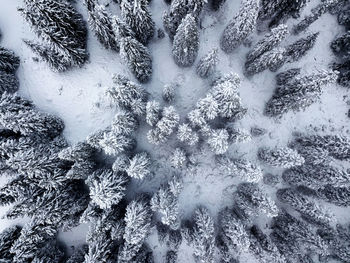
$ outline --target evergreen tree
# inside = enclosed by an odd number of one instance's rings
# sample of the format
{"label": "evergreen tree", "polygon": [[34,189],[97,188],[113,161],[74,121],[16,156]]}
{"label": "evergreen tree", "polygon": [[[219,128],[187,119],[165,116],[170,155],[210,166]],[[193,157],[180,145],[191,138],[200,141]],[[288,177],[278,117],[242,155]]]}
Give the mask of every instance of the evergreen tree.
{"label": "evergreen tree", "polygon": [[174,230],[178,229],[180,225],[179,212],[179,195],[182,189],[182,182],[177,178],[171,180],[168,184],[161,187],[153,196],[150,202],[151,208],[154,212],[159,212],[161,215],[161,222],[165,225],[169,226],[170,228]]}
{"label": "evergreen tree", "polygon": [[3,92],[11,93],[15,92],[18,90],[19,86],[19,82],[17,78],[14,74],[10,73],[6,73],[2,71],[0,71],[0,94],[5,93]]}
{"label": "evergreen tree", "polygon": [[247,61],[245,64],[245,73],[247,76],[251,76],[255,74],[259,73],[267,69],[269,69],[272,71],[276,71],[285,63],[287,58],[286,53],[287,52],[285,48],[276,48],[269,51],[268,51],[263,54],[259,57],[252,61]]}
{"label": "evergreen tree", "polygon": [[300,155],[305,159],[305,163],[308,164],[318,165],[319,164],[327,164],[331,162],[331,158],[329,156],[329,152],[326,150],[322,148],[315,147],[309,146],[306,147],[300,146],[293,147],[295,146],[292,147],[297,150]]}
{"label": "evergreen tree", "polygon": [[336,187],[342,187],[346,186],[350,184],[349,173],[335,167],[320,163],[322,164],[317,165],[313,164],[303,165],[299,167],[295,167],[291,169],[285,171],[282,176],[285,181],[292,185],[299,186],[304,186],[308,187],[312,189],[317,189],[329,185]]}
{"label": "evergreen tree", "polygon": [[118,52],[119,50],[119,44],[117,40],[113,26],[111,17],[110,16],[103,5],[98,4],[98,1],[94,0],[84,0],[85,4],[87,8],[89,17],[88,19],[90,27],[99,41],[105,48],[114,50]]}
{"label": "evergreen tree", "polygon": [[92,175],[90,175],[86,181],[86,182],[89,187],[90,191],[90,197],[92,201],[102,209],[106,209],[111,208],[112,205],[117,205],[125,195],[126,185],[128,181],[127,177],[122,173],[116,173],[109,169],[103,169],[95,171]]}
{"label": "evergreen tree", "polygon": [[117,38],[116,43],[117,41],[117,45],[119,45],[118,40],[119,42],[121,38],[130,37],[135,38],[135,33],[130,27],[130,26],[121,19],[116,16],[112,16],[111,21],[112,19],[112,25],[115,36]]}
{"label": "evergreen tree", "polygon": [[168,84],[164,85],[164,87],[162,93],[162,97],[165,102],[170,103],[174,101],[175,99],[175,90],[179,88],[179,85],[176,83],[170,83],[172,84]]}
{"label": "evergreen tree", "polygon": [[112,170],[115,172],[125,172],[127,168],[128,168],[130,163],[130,159],[125,155],[118,155],[115,160],[112,166]]}
{"label": "evergreen tree", "polygon": [[170,160],[171,164],[174,168],[179,169],[183,167],[187,164],[187,158],[186,153],[183,149],[179,148],[176,148],[172,154],[170,158]]}
{"label": "evergreen tree", "polygon": [[[151,78],[152,72],[152,59],[150,55],[149,50],[138,41],[130,37],[126,37],[121,39],[120,44],[120,54],[122,58],[128,66],[130,70],[140,82],[147,82]],[[126,0],[124,1],[130,1]]]}
{"label": "evergreen tree", "polygon": [[148,101],[146,105],[146,122],[151,126],[155,126],[158,122],[160,120],[161,116],[160,117],[161,109],[160,104],[156,101]]}
{"label": "evergreen tree", "polygon": [[85,258],[85,254],[87,251],[87,247],[85,246],[80,247],[82,248],[75,248],[71,256],[67,259],[66,263],[84,263]]}
{"label": "evergreen tree", "polygon": [[219,168],[223,170],[226,174],[233,177],[237,176],[241,179],[248,182],[255,182],[253,183],[260,181],[263,177],[263,173],[261,168],[255,164],[245,159],[233,159],[229,157],[224,155],[225,156],[218,156],[217,160],[219,164]]}
{"label": "evergreen tree", "polygon": [[0,261],[7,262],[13,262],[13,258],[14,254],[10,252],[10,249],[14,243],[19,237],[20,236],[21,228],[20,226],[14,225],[16,226],[9,227],[4,230],[0,235]]}
{"label": "evergreen tree", "polygon": [[111,128],[114,133],[127,136],[131,136],[137,128],[138,124],[138,122],[136,118],[132,113],[124,111],[119,111],[115,116],[112,122]]}
{"label": "evergreen tree", "polygon": [[227,129],[229,133],[230,136],[229,141],[232,143],[244,143],[248,142],[252,140],[252,136],[246,131],[242,129],[237,129],[229,127]]}
{"label": "evergreen tree", "polygon": [[56,240],[54,240],[44,245],[43,249],[42,247],[31,262],[34,263],[54,263],[62,261],[64,258],[64,253],[59,245],[58,245]]}
{"label": "evergreen tree", "polygon": [[5,73],[12,73],[14,74],[18,68],[20,63],[20,61],[19,57],[16,56],[15,53],[5,48],[1,47],[0,48],[0,71],[4,72]]}
{"label": "evergreen tree", "polygon": [[94,242],[89,245],[89,249],[85,257],[84,263],[98,263],[96,262],[106,263],[114,261],[114,256],[113,251],[115,251],[116,247],[112,239],[103,239],[99,238]]}
{"label": "evergreen tree", "polygon": [[303,157],[298,154],[298,152],[290,148],[286,147],[282,148],[277,148],[273,149],[263,148],[259,149],[258,156],[261,161],[266,164],[272,166],[276,167],[289,168],[294,166],[298,166],[302,165],[305,161]]}
{"label": "evergreen tree", "polygon": [[99,142],[99,146],[106,154],[111,155],[117,155],[123,153],[132,151],[135,147],[136,143],[135,139],[125,135],[116,133],[117,132],[111,131],[107,131],[103,133],[103,136]]}
{"label": "evergreen tree", "polygon": [[[88,56],[86,50],[87,30],[81,15],[77,13],[73,6],[68,1],[55,1],[51,0],[47,1],[40,0],[32,1],[26,0],[24,8],[20,8],[19,10],[24,18],[31,26],[33,30],[44,42],[48,46],[33,45],[36,51],[39,55],[44,54],[44,60],[56,61],[59,66],[56,70],[61,71],[65,70],[73,66],[80,66],[86,62]],[[48,59],[46,56],[55,56],[57,57]],[[50,63],[51,66],[55,66],[56,63]],[[62,59],[62,63],[57,62]]]}
{"label": "evergreen tree", "polygon": [[349,31],[341,35],[335,39],[331,42],[331,48],[334,53],[338,56],[342,58],[342,57],[346,59],[350,56],[350,46],[349,42],[350,38],[350,33]]}
{"label": "evergreen tree", "polygon": [[283,189],[279,189],[277,192],[277,196],[280,201],[285,203],[289,205],[299,212],[300,212],[303,218],[313,223],[324,225],[330,224],[333,220],[333,216],[325,209],[314,202],[308,199],[296,191],[290,188]]}
{"label": "evergreen tree", "polygon": [[318,197],[330,203],[334,204],[338,206],[346,207],[350,206],[350,190],[349,186],[343,187],[335,187],[331,185],[326,185],[325,187],[318,189],[317,193],[317,197]]}
{"label": "evergreen tree", "polygon": [[137,84],[131,81],[124,76],[120,75],[114,75],[113,78],[114,85],[107,90],[107,94],[117,106],[130,110],[137,115],[142,115],[145,110],[136,110],[133,106],[139,102],[145,102],[147,99],[147,93],[144,88]]}
{"label": "evergreen tree", "polygon": [[129,1],[131,0],[122,0],[120,5],[121,9],[121,13],[124,20],[130,27],[135,33],[136,39],[144,45],[147,45],[151,38],[153,37],[155,29],[155,24],[151,17],[151,14],[148,9],[148,5],[147,1],[141,0]]}
{"label": "evergreen tree", "polygon": [[322,86],[330,83],[334,83],[337,78],[337,74],[332,71],[321,71],[317,73],[301,77],[295,77],[289,81],[286,85],[277,87],[277,90],[274,95],[267,104],[265,109],[265,113],[269,116],[281,117],[284,114],[290,110],[299,111],[306,108],[315,102],[319,100],[319,98],[322,93]]}
{"label": "evergreen tree", "polygon": [[286,71],[281,72],[276,75],[276,83],[277,87],[281,86],[282,87],[286,85],[297,76],[300,74],[301,68],[293,68]]}
{"label": "evergreen tree", "polygon": [[265,213],[268,217],[274,217],[278,215],[278,209],[274,201],[269,197],[259,188],[257,184],[253,183],[241,183],[237,188],[236,194],[237,198],[236,201],[238,206],[246,213],[250,215],[256,214],[257,212],[261,212]]}
{"label": "evergreen tree", "polygon": [[216,48],[210,51],[210,52],[200,59],[196,69],[197,74],[202,78],[206,78],[213,74],[215,72],[216,68],[217,65],[219,61],[218,54],[218,49]]}
{"label": "evergreen tree", "polygon": [[315,44],[316,41],[319,34],[319,32],[317,33],[308,35],[306,38],[302,38],[296,41],[292,44],[286,47],[286,51],[287,61],[289,62],[293,62],[297,61],[307,53],[310,49],[312,49]]}
{"label": "evergreen tree", "polygon": [[126,172],[129,176],[133,178],[142,180],[143,179],[151,173],[150,168],[151,164],[151,160],[149,156],[146,152],[142,152],[144,153],[139,153],[134,156],[130,161],[129,166],[126,170]]}
{"label": "evergreen tree", "polygon": [[223,51],[227,53],[231,53],[236,48],[252,33],[255,28],[258,15],[259,5],[259,0],[244,0],[241,5],[240,9],[237,15],[233,19],[226,27],[223,33],[220,41],[220,45]]}
{"label": "evergreen tree", "polygon": [[223,154],[228,150],[229,144],[228,139],[229,141],[229,135],[226,129],[216,129],[218,130],[213,130],[210,134],[207,142],[211,150],[216,154]]}
{"label": "evergreen tree", "polygon": [[168,252],[167,250],[166,256],[165,263],[176,263],[177,261],[177,253],[175,251],[169,250]]}
{"label": "evergreen tree", "polygon": [[281,24],[275,28],[271,29],[271,32],[267,33],[264,37],[264,38],[259,41],[247,55],[247,61],[252,61],[256,59],[266,52],[271,50],[275,47],[279,45],[288,35],[289,34],[287,25],[283,24]]}
{"label": "evergreen tree", "polygon": [[198,54],[199,44],[199,34],[198,29],[195,18],[189,13],[182,21],[178,28],[174,37],[172,52],[175,62],[179,66],[183,67],[187,67],[192,66]]}
{"label": "evergreen tree", "polygon": [[344,61],[346,62],[337,63],[333,63],[332,68],[334,70],[339,72],[337,81],[341,86],[348,87],[350,86],[350,61]]}
{"label": "evergreen tree", "polygon": [[188,14],[192,14],[196,21],[198,22],[201,13],[204,6],[205,2],[204,0],[172,0],[169,12],[164,12],[163,17],[163,22],[164,28],[169,35],[172,40],[177,32],[178,27],[179,27],[183,20]]}
{"label": "evergreen tree", "polygon": [[180,141],[185,143],[190,146],[192,146],[198,143],[199,139],[199,137],[197,133],[191,128],[189,124],[185,123],[182,124],[178,126],[177,137]]}
{"label": "evergreen tree", "polygon": [[203,116],[204,120],[209,121],[214,119],[218,116],[219,112],[219,104],[211,94],[207,94],[207,96],[201,99],[197,102],[196,109],[198,109],[202,116]]}

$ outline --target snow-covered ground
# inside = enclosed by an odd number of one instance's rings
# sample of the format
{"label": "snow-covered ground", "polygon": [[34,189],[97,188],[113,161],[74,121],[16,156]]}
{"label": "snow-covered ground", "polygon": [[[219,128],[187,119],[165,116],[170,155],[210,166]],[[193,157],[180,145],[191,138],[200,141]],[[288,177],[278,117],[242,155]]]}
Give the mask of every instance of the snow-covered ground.
{"label": "snow-covered ground", "polygon": [[[90,61],[81,68],[76,68],[64,73],[53,73],[45,63],[32,60],[35,56],[21,40],[36,38],[16,9],[22,4],[20,0],[0,0],[0,28],[3,34],[0,45],[13,50],[21,59],[21,65],[17,73],[20,80],[20,94],[34,101],[39,109],[56,114],[64,120],[66,127],[63,133],[71,144],[84,139],[89,134],[110,124],[116,110],[106,98],[104,92],[112,83],[112,74],[121,73],[135,80],[116,52],[108,51],[101,46],[92,34],[89,35],[88,49],[90,54]],[[241,46],[231,55],[224,54],[220,49],[218,70],[223,73],[236,72],[243,78],[240,90],[243,103],[248,109],[247,115],[236,126],[249,130],[254,125],[267,129],[268,133],[261,137],[253,138],[252,142],[232,145],[229,150],[232,156],[243,156],[252,161],[256,161],[256,151],[261,146],[286,146],[295,131],[313,131],[314,127],[321,128],[327,133],[335,132],[350,135],[348,112],[349,104],[348,90],[337,85],[333,85],[326,87],[319,103],[315,103],[304,111],[296,113],[291,112],[276,120],[263,115],[264,106],[272,95],[275,87],[274,73],[266,71],[248,79],[243,76],[243,66],[248,48]],[[176,92],[175,106],[180,113],[182,122],[187,113],[210,87],[210,82],[199,78],[195,72],[195,67],[182,69],[176,66],[171,56],[171,43],[167,36],[162,40],[155,37],[149,46],[153,57],[153,72],[152,80],[144,85],[154,99],[161,101],[161,95],[164,84],[177,81],[182,85]],[[206,206],[214,216],[221,208],[232,203],[232,193],[239,182],[236,178],[224,178],[216,169],[212,154],[204,152],[200,158],[200,165],[197,173],[193,175],[185,172],[185,188],[181,196],[181,207],[184,219],[190,217],[195,207],[201,204]],[[303,73],[311,73],[319,69],[325,69],[334,58],[328,44],[344,29],[338,25],[335,17],[325,14],[304,33],[300,37],[310,32],[321,32],[314,48],[297,63],[285,64],[280,71],[294,67],[301,67]],[[201,26],[199,59],[211,49],[219,46],[219,37],[225,26],[238,10],[240,1],[227,1],[220,11],[205,13]],[[147,142],[145,134],[148,128],[142,127],[137,136],[139,148],[150,152],[156,165],[154,169],[154,177],[143,184],[135,184],[139,189],[156,190],[160,183],[170,177],[172,171],[168,162],[168,157],[175,144],[160,147],[151,145]],[[87,226],[83,225],[67,233],[63,233],[59,236],[70,245],[84,242]],[[167,5],[161,0],[153,0],[150,5],[157,28],[162,28],[161,16]],[[155,233],[149,237],[149,243],[154,250],[156,262],[162,262],[164,253],[157,240]],[[339,222],[350,221],[350,209],[331,207]],[[179,262],[192,262],[191,250],[183,244],[180,249]],[[312,0],[309,6],[303,11],[301,18],[311,10],[321,0]],[[1,219],[0,230],[17,222]],[[86,11],[80,1],[77,5],[79,11],[86,19]],[[275,188],[264,186],[261,186],[274,197]],[[265,172],[281,173],[281,170],[275,170],[262,166]],[[256,219],[265,228],[266,217]],[[298,37],[292,36],[283,45],[293,41]],[[111,2],[111,12],[119,12]],[[291,18],[287,24],[292,25],[298,21]],[[253,44],[260,36],[254,34],[252,38]],[[7,210],[1,208],[0,216]],[[251,258],[246,262],[254,262]]]}

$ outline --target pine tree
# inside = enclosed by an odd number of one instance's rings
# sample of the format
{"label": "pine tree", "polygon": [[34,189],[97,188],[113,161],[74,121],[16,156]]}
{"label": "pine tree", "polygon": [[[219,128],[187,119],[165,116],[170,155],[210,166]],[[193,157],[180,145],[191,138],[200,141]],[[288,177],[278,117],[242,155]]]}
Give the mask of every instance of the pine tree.
{"label": "pine tree", "polygon": [[349,41],[350,39],[350,33],[349,31],[341,35],[335,39],[331,42],[331,48],[334,53],[338,56],[346,59],[349,57],[350,49]]}
{"label": "pine tree", "polygon": [[86,182],[89,187],[90,191],[90,197],[92,201],[96,204],[102,209],[109,209],[113,205],[117,205],[125,195],[126,185],[128,181],[127,177],[122,173],[116,173],[111,170],[107,169],[96,170],[92,175],[90,175],[86,181]]}
{"label": "pine tree", "polygon": [[330,203],[334,204],[338,206],[346,207],[350,206],[350,190],[349,186],[343,187],[335,187],[331,185],[326,185],[325,187],[318,189],[317,193],[317,197],[318,197]]}
{"label": "pine tree", "polygon": [[113,132],[117,134],[128,136],[130,136],[134,133],[138,126],[138,122],[136,118],[132,113],[124,111],[119,111],[115,116],[112,122],[111,127]]}
{"label": "pine tree", "polygon": [[115,160],[112,166],[112,170],[115,172],[125,172],[127,168],[128,168],[130,163],[130,159],[125,155],[118,155]]}
{"label": "pine tree", "polygon": [[253,183],[241,183],[237,188],[236,194],[237,198],[236,200],[237,204],[243,211],[249,215],[253,215],[257,213],[261,212],[265,213],[268,217],[273,217],[277,216],[279,211],[274,201],[269,197],[259,188],[257,184]]}
{"label": "pine tree", "polygon": [[306,108],[315,102],[319,100],[319,98],[322,93],[322,86],[330,83],[334,83],[337,78],[336,72],[330,71],[319,71],[321,72],[301,77],[295,77],[289,81],[286,85],[282,86],[278,86],[277,90],[274,95],[269,101],[266,106],[265,110],[265,114],[269,116],[281,117],[284,114],[290,110],[299,111]]}
{"label": "pine tree", "polygon": [[[131,111],[137,115],[142,115],[144,111],[143,110],[139,111],[132,107],[139,102],[144,102],[147,100],[147,93],[144,88],[137,84],[131,81],[124,76],[120,75],[114,75],[113,78],[114,85],[107,90],[107,94],[116,105]],[[146,104],[145,102],[144,106],[145,109]]]}
{"label": "pine tree", "polygon": [[116,133],[117,132],[111,131],[107,131],[103,133],[103,136],[99,142],[99,146],[106,154],[111,155],[116,155],[127,152],[131,152],[135,147],[136,143],[135,139],[125,135]]}
{"label": "pine tree", "polygon": [[304,186],[308,187],[312,189],[317,189],[329,185],[337,187],[341,187],[345,186],[350,185],[350,180],[348,172],[342,170],[332,166],[322,163],[317,165],[313,164],[304,165],[299,167],[295,167],[284,172],[282,178],[288,183],[292,185],[299,186]]}
{"label": "pine tree", "polygon": [[119,43],[117,42],[117,38],[114,31],[113,24],[112,20],[110,16],[103,5],[98,4],[98,1],[94,0],[84,0],[85,4],[87,8],[89,17],[88,19],[89,25],[92,30],[99,41],[106,49],[110,49],[114,50],[118,52],[119,50]]}
{"label": "pine tree", "polygon": [[344,61],[346,62],[337,63],[333,63],[332,68],[334,70],[339,72],[337,81],[341,86],[348,87],[350,86],[350,61]]}
{"label": "pine tree", "polygon": [[319,32],[317,33],[308,35],[306,38],[302,38],[296,41],[292,44],[286,47],[286,51],[287,61],[289,62],[293,62],[297,61],[307,53],[314,46],[319,34]]}
{"label": "pine tree", "polygon": [[74,248],[74,250],[71,256],[67,259],[66,263],[84,263],[85,258],[85,254],[87,251],[87,247],[86,245],[78,248]]}
{"label": "pine tree", "polygon": [[252,140],[252,137],[249,132],[242,129],[238,129],[230,127],[227,128],[227,129],[229,133],[230,137],[229,139],[230,143],[244,143],[248,142]]}
{"label": "pine tree", "polygon": [[224,155],[225,156],[219,156],[217,159],[218,165],[219,163],[219,168],[223,170],[225,174],[226,174],[232,177],[238,176],[241,179],[245,181],[254,183],[260,181],[263,177],[263,173],[261,168],[255,164],[247,160],[243,159],[233,159],[229,157]]}
{"label": "pine tree", "polygon": [[58,244],[56,240],[52,240],[54,241],[49,242],[42,248],[39,251],[31,262],[34,263],[53,263],[63,261],[65,256],[63,251],[62,250],[62,249]]}
{"label": "pine tree", "polygon": [[197,102],[196,109],[198,109],[201,114],[206,121],[209,121],[214,119],[218,116],[219,112],[219,104],[211,94],[207,94],[207,96],[201,99]]}
{"label": "pine tree", "polygon": [[3,232],[0,233],[0,260],[4,262],[13,262],[13,258],[14,254],[10,252],[10,249],[14,243],[19,237],[20,236],[21,228],[21,227],[16,225],[11,227],[6,228]]}
{"label": "pine tree", "polygon": [[229,144],[228,139],[229,141],[229,135],[226,129],[216,129],[218,130],[213,130],[210,134],[207,142],[211,150],[216,154],[223,154],[228,150]]}
{"label": "pine tree", "polygon": [[186,166],[187,162],[187,158],[186,153],[183,149],[179,148],[176,148],[172,154],[170,158],[170,162],[173,167],[177,169],[179,169],[185,166]]}
{"label": "pine tree", "polygon": [[[301,68],[293,68],[286,71],[281,72],[276,75],[276,84],[279,88],[280,85],[282,87],[286,85],[297,76],[300,74]],[[278,92],[278,89],[277,90]]]}
{"label": "pine tree", "polygon": [[85,257],[84,263],[95,263],[99,262],[103,263],[107,263],[115,260],[114,257],[113,251],[115,251],[116,247],[112,239],[97,239],[97,240],[89,245],[89,249]]}
{"label": "pine tree", "polygon": [[191,231],[192,235],[191,240],[191,244],[194,249],[194,256],[198,262],[205,263],[214,263],[215,243],[215,234],[214,221],[209,212],[206,208],[200,207],[195,210],[193,218],[194,224],[193,228]]}
{"label": "pine tree", "polygon": [[151,208],[154,212],[159,212],[161,215],[161,222],[165,225],[169,226],[170,228],[174,230],[178,229],[180,225],[179,210],[179,195],[182,189],[182,182],[177,178],[171,180],[168,184],[161,187],[153,196],[150,202]]}
{"label": "pine tree", "polygon": [[[140,82],[147,82],[151,78],[152,72],[152,59],[150,55],[149,50],[138,41],[130,37],[126,37],[121,39],[120,44],[120,54],[122,58],[128,66],[130,70]],[[126,0],[124,1],[130,1]]]}
{"label": "pine tree", "polygon": [[179,88],[179,84],[175,83],[165,84],[162,93],[162,97],[165,102],[170,103],[174,101],[175,99],[175,91]]}
{"label": "pine tree", "polygon": [[14,74],[18,68],[20,63],[20,61],[19,57],[16,56],[14,52],[2,47],[0,47],[0,71],[4,72],[5,73],[12,73]]}
{"label": "pine tree", "polygon": [[16,76],[17,75],[15,75],[11,73],[6,73],[2,71],[0,71],[0,94],[4,93],[5,92],[9,93],[13,93],[17,91],[19,87],[19,82]]}
{"label": "pine tree", "polygon": [[284,48],[276,48],[269,51],[268,51],[259,57],[252,61],[247,61],[245,65],[245,73],[247,76],[251,76],[255,74],[259,73],[267,69],[269,69],[272,71],[276,71],[286,62],[287,58],[286,54],[287,50]]}
{"label": "pine tree", "polygon": [[319,164],[327,164],[331,162],[331,158],[329,157],[329,153],[326,149],[310,146],[305,146],[307,147],[299,146],[293,146],[293,148],[297,150],[300,155],[305,159],[305,163],[308,164],[318,165]]}
{"label": "pine tree", "polygon": [[198,143],[199,139],[199,137],[197,133],[191,128],[189,124],[185,123],[182,124],[178,126],[177,137],[180,141],[185,143],[190,146],[192,146]]}
{"label": "pine tree", "polygon": [[300,212],[303,218],[313,223],[324,225],[328,225],[334,220],[332,215],[323,207],[308,199],[299,193],[295,190],[290,188],[286,188],[277,190],[277,196],[280,201],[285,203],[289,205],[299,212]]}
{"label": "pine tree", "polygon": [[121,13],[124,20],[130,27],[135,33],[136,39],[144,45],[147,45],[151,38],[153,37],[155,29],[155,24],[151,17],[151,13],[148,9],[148,5],[147,1],[141,0],[129,1],[131,0],[122,0],[120,5],[121,9]]}
{"label": "pine tree", "polygon": [[259,5],[259,0],[244,0],[241,5],[240,9],[238,13],[229,24],[228,24],[223,33],[220,41],[220,45],[223,51],[227,53],[231,53],[236,48],[250,35],[255,28],[258,15]]}
{"label": "pine tree", "polygon": [[154,126],[157,124],[161,117],[161,108],[159,102],[152,100],[154,101],[148,101],[146,105],[146,121],[150,126]]}
{"label": "pine tree", "polygon": [[167,250],[166,256],[165,263],[176,263],[177,261],[177,253],[175,251],[169,250],[168,252]]}
{"label": "pine tree", "polygon": [[199,63],[197,65],[196,71],[198,75],[202,78],[206,78],[213,74],[215,72],[216,68],[217,65],[219,61],[218,54],[218,49],[216,48],[210,51],[210,52],[200,59]]}
{"label": "pine tree", "polygon": [[292,149],[287,147],[282,147],[284,148],[277,148],[273,149],[263,148],[259,149],[258,156],[261,161],[266,164],[275,167],[289,168],[294,166],[298,166],[302,165],[305,161],[303,157],[298,154],[298,152]]}
{"label": "pine tree", "polygon": [[[68,1],[55,1],[51,0],[47,1],[40,0],[32,1],[26,0],[24,8],[20,8],[19,10],[24,18],[31,26],[33,30],[43,41],[48,47],[34,45],[36,52],[48,56],[57,56],[54,58],[44,58],[44,60],[54,61],[58,61],[62,59],[63,63],[57,63],[60,66],[55,70],[62,71],[74,66],[80,66],[85,63],[88,57],[86,49],[87,31],[86,27],[81,15],[77,13],[73,6]],[[50,63],[51,66],[55,66],[56,63]]]}
{"label": "pine tree", "polygon": [[164,28],[169,35],[172,40],[176,33],[178,28],[184,19],[188,14],[192,14],[196,21],[198,22],[201,13],[204,6],[205,2],[204,0],[172,0],[169,12],[164,12],[163,17],[163,22]]}
{"label": "pine tree", "polygon": [[174,37],[172,52],[175,62],[179,66],[183,67],[187,67],[192,66],[198,54],[199,44],[199,34],[198,29],[195,18],[189,13],[182,21],[178,28]]}
{"label": "pine tree", "polygon": [[134,156],[130,161],[129,166],[126,170],[126,172],[129,176],[133,178],[142,180],[143,179],[151,173],[150,168],[151,164],[151,160],[149,156],[146,152],[142,152],[144,153],[139,153]]}
{"label": "pine tree", "polygon": [[252,61],[256,59],[265,53],[271,50],[275,47],[279,45],[288,35],[289,34],[287,25],[283,24],[279,24],[276,28],[271,29],[271,32],[267,33],[264,37],[264,38],[259,41],[247,55],[247,61]]}

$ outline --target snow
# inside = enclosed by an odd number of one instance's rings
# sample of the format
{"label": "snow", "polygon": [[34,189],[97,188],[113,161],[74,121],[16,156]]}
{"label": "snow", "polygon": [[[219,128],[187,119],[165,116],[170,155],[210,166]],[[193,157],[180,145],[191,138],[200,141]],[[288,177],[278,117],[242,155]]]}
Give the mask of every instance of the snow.
{"label": "snow", "polygon": [[[136,81],[116,52],[105,50],[91,33],[87,44],[91,60],[81,68],[76,68],[64,73],[53,73],[44,62],[37,62],[33,60],[34,55],[21,39],[35,39],[35,36],[16,10],[22,4],[20,0],[0,0],[0,28],[3,36],[0,42],[2,46],[12,49],[21,59],[21,65],[17,73],[20,80],[19,94],[34,101],[39,109],[58,115],[65,123],[64,135],[71,144],[85,139],[87,135],[110,124],[117,109],[106,99],[105,91],[112,83],[112,74],[121,73]],[[243,157],[257,162],[256,153],[260,146],[286,146],[295,131],[313,132],[315,127],[322,127],[322,132],[329,133],[338,132],[349,136],[348,93],[346,89],[334,84],[325,88],[320,102],[314,104],[304,111],[296,113],[291,112],[276,120],[263,115],[263,110],[267,101],[271,98],[275,87],[274,77],[276,73],[265,71],[250,78],[243,77],[243,65],[249,48],[241,46],[228,56],[219,49],[219,59],[218,70],[224,73],[235,72],[242,78],[240,91],[243,105],[248,108],[248,113],[236,126],[248,130],[254,125],[267,129],[268,133],[261,137],[254,138],[251,142],[233,145],[229,147],[230,156]],[[178,68],[171,56],[171,42],[167,36],[162,39],[154,38],[149,45],[153,59],[153,76],[151,81],[144,85],[154,99],[163,103],[161,97],[164,84],[179,81],[180,86],[176,93],[175,107],[180,113],[180,123],[184,121],[185,116],[206,93],[210,87],[210,81],[201,79],[196,75],[195,66],[188,68]],[[205,147],[199,157],[200,163],[197,173],[193,175],[183,170],[185,188],[179,200],[183,218],[190,218],[197,205],[205,205],[213,216],[217,215],[218,211],[233,202],[232,194],[240,181],[236,178],[224,177],[219,173],[213,160],[213,156]],[[302,74],[313,73],[318,69],[326,69],[334,57],[329,47],[330,41],[344,30],[338,25],[335,17],[326,13],[305,32],[296,37],[292,36],[282,43],[283,46],[311,32],[321,31],[315,47],[297,63],[283,65],[280,71],[295,67],[302,67]],[[169,163],[169,156],[175,148],[175,139],[161,147],[148,144],[146,134],[150,127],[144,124],[137,133],[138,149],[149,151],[154,162],[154,175],[143,183],[135,181],[133,189],[127,194],[131,197],[139,191],[154,191],[174,173]],[[225,5],[217,13],[205,12],[205,16],[201,24],[199,54],[195,64],[212,49],[219,46],[219,37],[225,26],[239,8],[239,1],[226,1]],[[84,242],[88,225],[82,225],[69,232],[60,234],[60,238],[70,246]],[[161,16],[167,5],[161,0],[152,0],[151,9],[157,28],[162,28]],[[156,232],[154,230],[148,241],[154,252],[156,262],[163,262],[166,249],[158,244]],[[336,214],[338,221],[343,223],[350,220],[350,209],[339,208],[328,204],[329,208]],[[191,248],[183,243],[180,248],[179,262],[193,262]],[[320,0],[314,1],[303,11],[300,20],[290,19],[287,23],[289,27],[302,19]],[[0,219],[0,231],[12,224],[25,222],[25,219],[13,221]],[[265,173],[281,174],[282,169],[273,169],[261,164]],[[261,186],[275,199],[275,187]],[[255,220],[264,228],[267,220],[264,215]],[[79,12],[87,18],[86,11],[80,1],[77,5]],[[119,12],[112,2],[109,6],[114,13]],[[253,44],[262,36],[252,35]],[[0,209],[0,216],[6,212],[7,207]],[[4,184],[7,178],[2,178],[0,183]],[[248,262],[254,262],[251,258]]]}

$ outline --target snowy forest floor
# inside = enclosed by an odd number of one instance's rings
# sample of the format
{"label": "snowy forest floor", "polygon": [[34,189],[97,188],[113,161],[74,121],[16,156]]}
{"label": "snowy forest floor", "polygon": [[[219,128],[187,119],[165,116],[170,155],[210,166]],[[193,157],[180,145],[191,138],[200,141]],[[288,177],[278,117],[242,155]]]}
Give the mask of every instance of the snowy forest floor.
{"label": "snowy forest floor", "polygon": [[[57,115],[65,121],[64,135],[71,144],[85,139],[87,135],[110,124],[117,109],[106,99],[105,91],[112,83],[112,74],[120,73],[134,79],[116,52],[105,50],[90,32],[88,46],[90,61],[81,68],[76,68],[64,73],[53,73],[45,63],[35,61],[35,56],[22,40],[36,38],[16,9],[22,4],[20,0],[0,0],[0,27],[2,34],[1,45],[14,51],[21,59],[21,65],[17,73],[20,81],[19,93],[34,102],[39,109]],[[243,65],[249,48],[242,46],[229,55],[219,51],[219,59],[218,70],[225,74],[231,72],[237,73],[242,79],[240,91],[243,105],[249,109],[247,115],[237,123],[238,127],[248,130],[255,125],[268,130],[267,134],[246,143],[232,145],[229,150],[230,156],[243,157],[257,162],[256,153],[260,146],[286,146],[291,139],[293,132],[320,133],[339,133],[350,136],[349,118],[347,114],[350,107],[349,91],[335,84],[328,86],[325,90],[319,103],[315,103],[304,111],[296,113],[290,112],[278,120],[264,116],[263,111],[266,103],[272,96],[275,86],[275,73],[265,71],[250,78],[243,77]],[[195,68],[178,68],[171,56],[171,42],[167,36],[161,40],[155,37],[149,45],[153,59],[153,72],[152,80],[144,86],[155,100],[162,101],[161,95],[164,84],[175,82],[182,84],[177,91],[174,105],[180,114],[182,121],[198,100],[206,93],[210,86],[210,81],[201,79],[196,75]],[[198,170],[192,174],[183,170],[185,187],[181,195],[180,206],[184,218],[189,218],[197,205],[204,204],[214,216],[223,207],[232,204],[232,194],[240,181],[236,178],[225,178],[216,168],[213,156],[205,147],[197,158],[201,161]],[[311,32],[321,32],[313,49],[298,62],[284,65],[279,71],[301,66],[303,73],[311,73],[319,69],[326,69],[334,59],[329,45],[336,35],[340,34],[344,29],[337,24],[336,17],[326,13],[298,38]],[[135,190],[154,191],[174,172],[168,162],[169,156],[176,146],[173,141],[163,146],[155,146],[148,143],[145,134],[149,128],[142,126],[137,135],[138,148],[149,152],[154,162],[154,176],[143,183],[135,183]],[[205,12],[201,26],[199,54],[197,60],[213,48],[219,46],[219,37],[225,26],[239,8],[239,1],[226,1],[225,6],[217,12]],[[60,234],[60,238],[70,246],[85,242],[85,235],[88,226],[82,225],[69,232]],[[151,9],[157,28],[162,28],[161,15],[169,7],[161,0],[152,0]],[[348,222],[350,218],[350,210],[327,204],[340,223]],[[156,262],[161,262],[164,255],[154,232],[147,241],[153,249]],[[180,248],[179,262],[193,262],[191,249],[183,244]],[[301,18],[321,1],[313,0],[301,14]],[[17,222],[0,219],[0,231]],[[282,170],[266,167],[261,164],[265,173],[281,174]],[[276,188],[267,186],[261,185],[278,203],[275,197]],[[265,228],[267,218],[263,216],[255,219],[261,227]],[[86,17],[85,6],[77,2],[78,11]],[[111,2],[109,11],[118,13],[116,5]],[[296,24],[298,20],[288,19],[288,26]],[[259,37],[255,32],[251,37],[254,44]],[[298,37],[292,36],[287,39],[288,43],[293,41]],[[7,208],[0,209],[0,216],[4,214]],[[5,183],[8,178],[1,178],[1,184]],[[246,262],[255,262],[251,259]]]}

